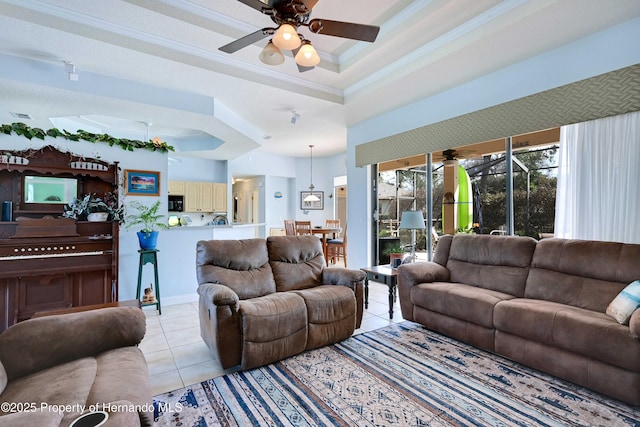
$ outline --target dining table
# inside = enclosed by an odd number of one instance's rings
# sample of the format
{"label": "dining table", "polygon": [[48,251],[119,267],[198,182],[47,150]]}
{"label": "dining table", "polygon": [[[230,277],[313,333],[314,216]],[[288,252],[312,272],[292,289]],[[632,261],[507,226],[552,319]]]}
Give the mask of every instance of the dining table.
{"label": "dining table", "polygon": [[331,235],[331,238],[336,238],[341,232],[341,228],[331,228],[316,226],[311,229],[312,234],[321,236],[322,245],[325,261],[328,265],[328,243],[327,243],[329,239],[328,236]]}

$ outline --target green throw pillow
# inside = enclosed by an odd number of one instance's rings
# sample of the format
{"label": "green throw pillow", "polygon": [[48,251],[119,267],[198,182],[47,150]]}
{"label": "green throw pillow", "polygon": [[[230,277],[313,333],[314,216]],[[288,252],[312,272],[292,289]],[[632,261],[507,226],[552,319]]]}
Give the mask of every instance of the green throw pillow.
{"label": "green throw pillow", "polygon": [[606,310],[606,314],[616,319],[617,322],[624,325],[627,325],[634,311],[640,307],[640,280],[636,280],[623,289],[608,306]]}

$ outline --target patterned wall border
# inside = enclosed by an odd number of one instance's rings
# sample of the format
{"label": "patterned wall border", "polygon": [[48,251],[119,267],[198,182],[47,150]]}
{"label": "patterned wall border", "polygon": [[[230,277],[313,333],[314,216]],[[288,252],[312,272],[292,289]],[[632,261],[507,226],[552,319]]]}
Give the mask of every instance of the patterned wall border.
{"label": "patterned wall border", "polygon": [[362,166],[466,145],[596,119],[640,110],[640,64],[631,66],[494,106],[401,133],[356,146],[356,166]]}

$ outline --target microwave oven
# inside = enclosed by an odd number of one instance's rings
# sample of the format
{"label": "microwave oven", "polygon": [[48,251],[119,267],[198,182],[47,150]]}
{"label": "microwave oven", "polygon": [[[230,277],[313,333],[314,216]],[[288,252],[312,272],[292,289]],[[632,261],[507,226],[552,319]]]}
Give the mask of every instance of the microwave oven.
{"label": "microwave oven", "polygon": [[178,195],[169,195],[168,198],[168,211],[175,212],[182,212],[184,208],[184,196]]}

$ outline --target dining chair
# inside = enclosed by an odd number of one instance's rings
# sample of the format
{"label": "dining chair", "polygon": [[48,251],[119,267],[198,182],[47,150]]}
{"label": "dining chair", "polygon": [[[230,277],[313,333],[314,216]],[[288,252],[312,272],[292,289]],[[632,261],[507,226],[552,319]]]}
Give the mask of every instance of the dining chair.
{"label": "dining chair", "polygon": [[346,225],[343,231],[343,237],[335,239],[329,239],[326,244],[327,244],[327,250],[328,258],[333,264],[341,258],[344,260],[344,267],[347,268],[347,263],[346,250],[347,240]]}
{"label": "dining chair", "polygon": [[311,225],[311,221],[295,221],[295,226],[296,234],[299,235],[310,235],[312,234]]}
{"label": "dining chair", "polygon": [[340,228],[340,219],[327,219],[325,223],[325,227],[327,228],[338,229]]}
{"label": "dining chair", "polygon": [[285,231],[285,235],[289,236],[293,236],[296,235],[295,222],[294,220],[284,220]]}

